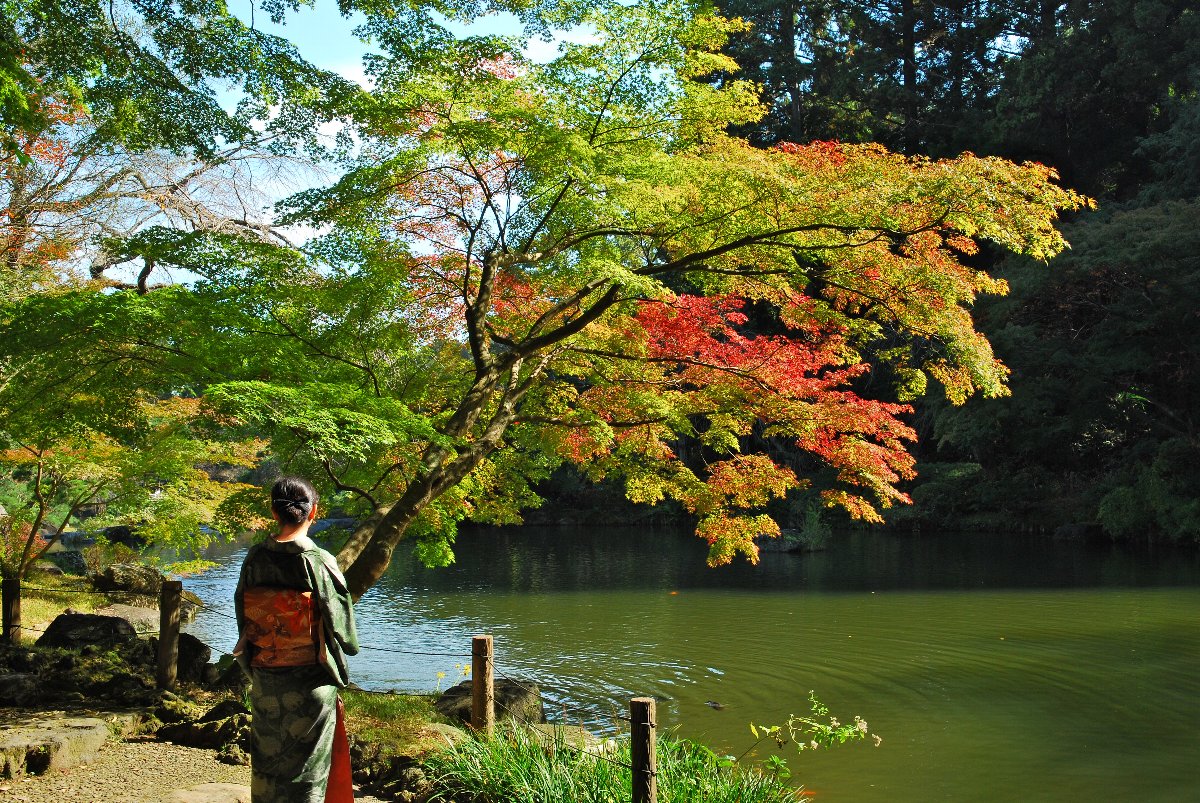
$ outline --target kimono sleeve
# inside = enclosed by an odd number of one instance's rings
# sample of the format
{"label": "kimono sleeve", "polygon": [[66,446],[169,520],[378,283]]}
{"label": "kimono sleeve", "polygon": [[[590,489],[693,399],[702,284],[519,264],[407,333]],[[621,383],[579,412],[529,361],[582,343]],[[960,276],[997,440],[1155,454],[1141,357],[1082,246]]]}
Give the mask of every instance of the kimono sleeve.
{"label": "kimono sleeve", "polygon": [[352,599],[345,580],[333,557],[321,549],[308,554],[310,570],[321,613],[327,656],[323,662],[339,686],[344,686],[350,681],[345,656],[358,654],[359,648]]}

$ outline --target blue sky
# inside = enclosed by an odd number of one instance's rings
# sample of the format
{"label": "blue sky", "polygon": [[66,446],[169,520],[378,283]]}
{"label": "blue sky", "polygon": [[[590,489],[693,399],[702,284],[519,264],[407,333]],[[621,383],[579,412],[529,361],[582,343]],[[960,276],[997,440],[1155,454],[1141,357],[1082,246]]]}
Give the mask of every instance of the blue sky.
{"label": "blue sky", "polygon": [[[333,0],[317,0],[314,8],[302,6],[298,11],[289,13],[283,25],[275,25],[264,11],[254,8],[257,0],[243,0],[241,7],[236,4],[230,6],[230,10],[247,24],[252,22],[256,29],[288,39],[295,44],[305,58],[317,66],[359,81],[363,81],[362,55],[373,48],[354,35],[353,29],[365,19],[358,13],[343,18]],[[447,27],[459,34],[487,34],[518,35],[521,31],[519,22],[511,15],[489,15],[470,25],[451,24]],[[547,60],[556,53],[556,42],[545,43],[535,39],[525,51],[534,60]]]}

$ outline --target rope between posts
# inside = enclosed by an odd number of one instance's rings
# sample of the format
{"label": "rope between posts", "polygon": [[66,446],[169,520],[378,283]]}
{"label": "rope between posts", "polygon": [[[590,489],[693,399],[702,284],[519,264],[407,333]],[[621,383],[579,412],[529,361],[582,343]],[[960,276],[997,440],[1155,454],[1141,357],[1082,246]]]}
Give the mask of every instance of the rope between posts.
{"label": "rope between posts", "polygon": [[[587,751],[569,744],[565,741],[560,741],[556,739],[554,744],[556,748],[560,746],[574,752],[579,755],[584,756],[584,755],[605,761],[611,764],[628,769],[633,770],[632,765],[609,757],[601,754]],[[531,728],[535,724],[526,719],[521,718],[513,711],[498,700],[493,700],[494,704],[505,710],[518,724]]]}
{"label": "rope between posts", "polygon": [[21,588],[22,592],[27,591],[39,591],[54,594],[72,593],[110,595],[115,595],[119,594],[137,596],[152,597],[157,595],[152,592],[140,592],[125,590],[118,590],[104,591],[96,589],[56,589],[24,585],[22,583]]}
{"label": "rope between posts", "polygon": [[236,621],[236,616],[225,612],[207,604],[199,602],[198,607],[202,609],[224,618]]}
{"label": "rope between posts", "polygon": [[468,658],[473,657],[469,654],[440,652],[427,652],[402,650],[391,648],[376,647],[364,645],[360,645],[360,649],[381,652],[397,654],[439,657]]}

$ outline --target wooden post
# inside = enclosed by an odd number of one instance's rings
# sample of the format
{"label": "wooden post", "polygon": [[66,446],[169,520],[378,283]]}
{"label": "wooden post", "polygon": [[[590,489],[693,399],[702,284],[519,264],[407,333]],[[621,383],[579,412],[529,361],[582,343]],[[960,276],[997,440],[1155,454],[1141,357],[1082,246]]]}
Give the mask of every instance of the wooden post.
{"label": "wooden post", "polygon": [[180,614],[182,594],[182,581],[165,580],[160,591],[160,621],[158,651],[157,684],[160,689],[173,689],[177,679],[179,648]]}
{"label": "wooden post", "polygon": [[17,646],[20,642],[21,620],[21,578],[4,578],[2,582],[2,633],[0,633],[0,639]]}
{"label": "wooden post", "polygon": [[630,699],[632,779],[632,803],[657,803],[656,768],[656,710],[654,698],[642,697]]}
{"label": "wooden post", "polygon": [[494,650],[493,637],[489,635],[480,635],[472,638],[472,715],[471,722],[472,728],[490,738],[494,735],[495,720],[494,699]]}

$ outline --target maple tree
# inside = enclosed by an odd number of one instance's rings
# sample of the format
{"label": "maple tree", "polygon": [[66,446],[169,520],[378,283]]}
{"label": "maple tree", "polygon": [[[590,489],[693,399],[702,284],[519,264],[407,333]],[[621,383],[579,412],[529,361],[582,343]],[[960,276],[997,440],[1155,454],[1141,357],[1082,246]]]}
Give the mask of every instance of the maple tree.
{"label": "maple tree", "polygon": [[[511,41],[483,36],[422,50],[410,35],[445,36],[444,29],[415,27],[401,10],[371,22],[389,57],[374,60],[371,107],[355,118],[362,154],[335,186],[298,193],[284,205],[285,221],[329,229],[302,252],[242,248],[235,238],[178,238],[170,258],[208,276],[196,292],[222,308],[222,343],[206,353],[238,355],[206,389],[207,408],[225,426],[271,436],[274,453],[322,475],[344,505],[360,504],[364,519],[338,554],[353,590],[360,595],[382,575],[400,538],[413,536],[428,563],[449,562],[456,521],[514,522],[536,498],[531,485],[564,462],[576,462],[591,478],[620,477],[635,501],[677,500],[693,513],[715,564],[757,555],[754,536],[779,532],[762,507],[806,479],[752,446],[764,438],[787,441],[836,469],[838,483],[823,498],[860,518],[877,521],[880,508],[906,500],[896,483],[912,473],[905,405],[866,399],[854,387],[868,369],[863,348],[886,337],[895,344],[880,353],[912,393],[935,381],[957,403],[974,393],[1004,394],[1006,370],[974,327],[968,307],[980,293],[1003,293],[1006,285],[969,265],[980,239],[1045,260],[1065,245],[1053,225],[1058,209],[1080,207],[1087,200],[1057,185],[1051,168],[971,155],[940,161],[896,155],[879,146],[822,142],[757,150],[725,131],[764,114],[755,84],[729,79],[716,86],[696,79],[736,67],[719,49],[742,23],[700,13],[682,2],[593,7],[582,18],[594,38],[562,44],[558,58],[535,64]],[[672,448],[684,434],[704,442],[705,464],[687,463]]]}
{"label": "maple tree", "polygon": [[135,151],[105,139],[97,121],[80,104],[50,97],[35,97],[34,104],[45,125],[16,132],[14,150],[0,155],[0,298],[15,301],[28,294],[77,287],[96,289],[128,288],[143,293],[170,280],[156,269],[152,256],[143,253],[135,266],[123,243],[142,232],[164,230],[231,232],[253,239],[287,244],[288,240],[273,226],[267,211],[270,203],[256,187],[306,163],[295,157],[270,152],[271,140],[231,144],[208,158],[173,154],[164,150]]}
{"label": "maple tree", "polygon": [[78,102],[31,94],[32,120],[10,131],[9,149],[0,154],[0,494],[5,512],[0,517],[0,563],[6,576],[21,576],[72,527],[83,526],[84,515],[99,508],[107,512],[85,524],[94,534],[108,524],[136,525],[140,537],[159,546],[193,551],[214,537],[205,527],[225,498],[247,486],[213,478],[204,466],[249,466],[258,459],[253,445],[214,442],[197,427],[198,400],[189,391],[189,369],[156,334],[178,329],[173,318],[178,309],[170,292],[147,297],[155,287],[173,290],[148,249],[127,253],[130,241],[155,241],[162,231],[232,233],[248,241],[287,243],[257,206],[248,164],[261,176],[287,160],[253,143],[233,144],[206,160],[161,151],[134,151],[104,137],[96,120]]}
{"label": "maple tree", "polygon": [[[142,539],[161,547],[195,549],[214,537],[207,525],[224,499],[248,486],[219,478],[257,461],[255,442],[216,442],[202,430],[190,367],[170,339],[178,330],[177,287],[155,262],[153,244],[167,234],[233,234],[249,242],[288,243],[263,213],[266,203],[254,183],[270,182],[299,161],[291,155],[297,140],[311,139],[314,109],[328,92],[353,94],[352,84],[299,62],[289,43],[248,29],[219,4],[75,4],[72,8],[53,1],[5,5],[0,25],[0,95],[4,113],[0,144],[0,499],[0,563],[6,576],[20,576],[72,526],[85,526],[94,534],[108,524],[134,525]],[[240,78],[255,96],[232,113],[219,108],[207,78]]]}
{"label": "maple tree", "polygon": [[201,526],[213,523],[219,507],[228,497],[249,487],[214,467],[248,467],[257,463],[263,443],[252,440],[236,441],[214,437],[199,411],[201,400],[174,392],[186,373],[185,360],[154,360],[141,351],[140,332],[167,330],[175,314],[174,288],[142,296],[132,291],[105,293],[78,291],[36,295],[4,308],[7,315],[0,322],[0,448],[0,569],[5,577],[22,577],[68,530],[83,525],[95,535],[108,525],[132,525],[148,544],[192,552],[214,539],[215,531]]}

